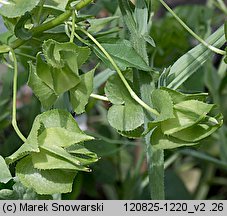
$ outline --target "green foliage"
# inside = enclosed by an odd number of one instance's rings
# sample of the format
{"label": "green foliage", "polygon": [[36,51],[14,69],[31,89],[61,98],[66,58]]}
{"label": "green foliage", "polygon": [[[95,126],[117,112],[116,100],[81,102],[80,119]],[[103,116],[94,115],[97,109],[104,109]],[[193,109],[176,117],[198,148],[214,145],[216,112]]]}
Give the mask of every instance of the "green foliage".
{"label": "green foliage", "polygon": [[[184,82],[206,62],[211,53],[211,51],[201,44],[199,44],[184,55],[175,62],[172,66],[169,73],[167,78],[166,85],[169,88],[177,89]],[[222,25],[218,30],[213,33],[207,40],[208,43],[215,46],[221,46],[225,41],[223,27]]]}
{"label": "green foliage", "polygon": [[149,130],[154,130],[154,131],[151,137],[151,142],[154,148],[163,149],[169,149],[183,146],[192,145],[198,144],[198,142],[207,137],[215,131],[221,126],[223,122],[221,113],[214,116],[212,116],[212,112],[215,106],[211,104],[207,104],[204,102],[205,96],[204,94],[187,95],[167,88],[161,88],[163,89],[158,89],[153,92],[152,95],[154,107],[160,111],[160,116],[157,117],[154,122],[149,123]]}
{"label": "green foliage", "polygon": [[[117,63],[121,70],[125,70],[129,67],[131,67],[139,69],[146,71],[150,71],[153,69],[146,64],[146,63],[136,51],[128,40],[114,40],[110,39],[111,43],[101,43],[101,44],[114,60]],[[95,48],[94,50],[95,52],[101,60],[109,66],[112,67],[107,58],[99,50]]]}
{"label": "green foliage", "polygon": [[36,6],[37,6],[40,1],[41,0],[10,0],[9,3],[10,4],[4,4],[0,9],[0,14],[8,18],[13,18],[17,17],[22,16],[25,12],[30,11]]}
{"label": "green foliage", "polygon": [[[16,172],[19,179],[24,185],[35,190],[38,194],[44,194],[65,193],[71,191],[72,183],[77,171],[89,171],[87,165],[96,161],[98,156],[87,150],[82,146],[75,146],[79,143],[93,139],[92,137],[85,134],[81,131],[72,116],[67,112],[59,110],[51,110],[53,111],[48,111],[37,116],[35,120],[31,131],[26,142],[14,153],[5,159],[8,163],[12,163],[17,160],[21,159],[16,166]],[[66,175],[67,169],[69,173]],[[56,180],[56,172],[58,177]]]}
{"label": "green foliage", "polygon": [[[143,112],[142,107],[136,103],[136,101],[132,99],[128,91],[120,79],[117,75],[112,75],[108,80],[105,87],[105,93],[106,95],[113,105],[108,111],[108,115],[107,117],[109,122],[111,126],[120,131],[130,131],[134,130],[139,127],[144,123]],[[129,79],[132,74],[131,75],[131,71],[127,71],[129,75]]]}
{"label": "green foliage", "polygon": [[12,177],[10,172],[7,166],[3,157],[1,155],[0,158],[0,169],[1,167],[0,182],[3,183],[7,183]]}
{"label": "green foliage", "polygon": [[94,71],[89,72],[83,75],[79,75],[79,68],[88,58],[90,54],[90,51],[88,47],[80,47],[74,44],[70,43],[59,43],[53,40],[49,40],[44,42],[43,47],[43,53],[45,57],[46,63],[43,59],[41,53],[38,53],[36,59],[36,66],[30,62],[30,75],[28,83],[33,90],[35,94],[39,99],[42,103],[43,107],[47,109],[54,105],[55,102],[60,95],[68,91],[70,92],[70,97],[73,108],[75,112],[80,113],[84,112],[84,108],[88,101],[89,97],[92,92],[93,78]]}

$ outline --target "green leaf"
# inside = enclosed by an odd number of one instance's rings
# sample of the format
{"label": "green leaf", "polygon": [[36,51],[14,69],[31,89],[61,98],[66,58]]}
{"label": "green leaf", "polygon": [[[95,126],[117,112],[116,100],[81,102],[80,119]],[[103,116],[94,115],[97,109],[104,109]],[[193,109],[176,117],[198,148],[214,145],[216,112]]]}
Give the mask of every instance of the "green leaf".
{"label": "green leaf", "polygon": [[153,106],[160,114],[155,120],[154,122],[159,122],[163,121],[167,119],[174,118],[173,111],[173,102],[170,96],[166,91],[159,89],[155,89],[152,93],[151,98],[153,105]]}
{"label": "green leaf", "polygon": [[47,0],[49,1],[45,2],[46,4],[52,6],[52,8],[57,9],[64,11],[68,3],[74,1],[72,0]]}
{"label": "green leaf", "polygon": [[162,128],[158,127],[153,131],[151,138],[151,143],[153,147],[153,148],[158,149],[171,149],[186,146],[190,146],[198,144],[199,143],[193,142],[187,142],[179,139],[173,138],[175,137],[170,137],[166,135],[163,134],[161,129]]}
{"label": "green leaf", "polygon": [[16,24],[14,29],[15,35],[15,36],[19,38],[19,39],[26,40],[30,39],[32,37],[32,33],[27,29],[25,27],[26,22],[31,19],[31,14],[28,12],[26,12],[19,20]]}
{"label": "green leaf", "polygon": [[127,27],[129,30],[131,34],[133,34],[137,32],[136,24],[135,20],[133,16],[132,7],[131,9],[130,1],[119,0],[118,2],[119,4],[120,9],[124,19],[125,24],[126,22]]}
{"label": "green leaf", "polygon": [[[83,166],[77,158],[69,153],[64,149],[60,147],[53,145],[45,145],[45,144],[39,147],[45,150],[49,152],[47,153],[52,153],[54,155],[63,159],[64,159],[64,161],[74,165],[74,170],[82,171],[86,171],[88,172],[91,170],[87,167]],[[44,168],[47,169],[48,169],[48,167]],[[35,164],[34,165],[35,167]]]}
{"label": "green leaf", "polygon": [[39,78],[47,85],[52,89],[54,89],[54,83],[51,71],[51,66],[50,66],[44,61],[43,60],[41,54],[42,53],[38,53],[36,57],[36,72]]}
{"label": "green leaf", "polygon": [[209,136],[221,126],[223,121],[221,113],[213,117],[208,115],[214,110],[215,106],[214,104],[207,104],[204,102],[207,96],[206,94],[193,94],[189,95],[178,92],[171,89],[161,88],[162,89],[157,89],[152,92],[152,102],[154,107],[159,111],[160,115],[158,118],[153,121],[148,123],[148,129],[146,133],[152,130],[155,130],[152,134],[152,141],[155,146],[159,149],[172,148],[183,146],[197,144],[201,140]]}
{"label": "green leaf", "polygon": [[[61,61],[66,61],[73,72],[76,73],[78,68],[87,61],[87,60],[90,55],[90,49],[87,47],[81,47],[76,45],[76,44],[68,42],[64,43],[60,43],[51,39],[49,39],[43,43],[43,52],[47,62],[49,64],[53,67],[57,68],[61,68],[63,62]],[[67,53],[68,52],[70,53],[64,57],[63,51]],[[77,58],[77,61],[75,61],[75,58]]]}
{"label": "green leaf", "polygon": [[87,60],[90,54],[90,49],[87,47],[80,47],[72,43],[59,43],[51,39],[44,42],[43,47],[43,52],[47,62],[48,67],[46,67],[46,63],[42,61],[38,54],[37,59],[37,73],[41,76],[45,83],[51,87],[53,86],[54,91],[59,95],[73,88],[81,82],[80,77],[78,72],[78,68]]}
{"label": "green leaf", "polygon": [[223,124],[222,115],[219,115],[215,117],[217,123],[215,124],[209,121],[209,117],[207,120],[205,120],[198,124],[196,124],[183,130],[176,132],[170,135],[176,138],[178,138],[187,142],[197,142],[209,136],[213,133]]}
{"label": "green leaf", "polygon": [[6,17],[11,18],[22,16],[25,12],[30,11],[37,6],[40,0],[9,0],[8,3],[10,4],[5,4],[0,7],[0,13],[1,15]]}
{"label": "green leaf", "polygon": [[192,113],[199,116],[204,115],[205,115],[211,111],[211,109],[213,109],[215,105],[213,104],[207,104],[203,102],[195,100],[186,100],[188,101],[183,101],[179,103],[174,105],[175,110],[182,112],[189,113],[191,115]]}
{"label": "green leaf", "polygon": [[167,91],[169,95],[170,95],[173,102],[173,104],[178,104],[176,103],[182,102],[188,100],[196,100],[205,102],[208,96],[208,94],[206,93],[187,94],[182,93],[178,91],[164,87],[161,87],[161,89]]}
{"label": "green leaf", "polygon": [[76,170],[78,167],[79,166],[72,163],[60,156],[44,149],[41,149],[39,154],[32,154],[32,161],[34,168],[42,170],[63,169]]}
{"label": "green leaf", "polygon": [[[176,89],[184,83],[192,74],[196,72],[198,68],[202,66],[209,58],[209,56],[213,53],[202,44],[199,44],[194,48],[192,49],[180,58],[177,60],[171,68],[169,74],[167,78],[167,87],[169,88]],[[216,47],[218,47],[222,46],[225,42],[224,30],[224,26],[222,26],[217,30],[216,30],[213,34],[206,39],[207,43]]]}
{"label": "green leaf", "polygon": [[84,112],[85,111],[85,107],[88,102],[90,96],[93,91],[93,81],[94,73],[95,69],[80,76],[81,77],[81,81],[80,82],[77,86],[70,90],[70,101],[74,110],[77,114],[80,114]]}
{"label": "green leaf", "polygon": [[70,191],[73,183],[73,179],[77,172],[78,171],[90,171],[90,169],[86,166],[98,160],[98,159],[96,154],[87,150],[80,145],[76,147],[79,143],[93,139],[93,137],[87,135],[82,131],[80,129],[71,114],[63,110],[51,110],[41,114],[36,117],[31,131],[26,142],[12,155],[7,158],[8,164],[20,159],[16,166],[16,174],[24,186],[34,189],[37,193],[42,194],[65,193]]}
{"label": "green leaf", "polygon": [[[65,147],[81,142],[94,139],[92,137],[87,135],[81,131],[73,117],[68,112],[61,110],[52,110],[43,113],[37,116],[34,121],[33,126],[29,135],[25,143],[14,153],[10,156],[6,158],[6,163],[12,163],[17,160],[31,153],[36,152],[36,153],[40,151],[39,147],[40,145],[40,140],[50,145],[55,145]],[[45,138],[45,141],[42,140]]]}
{"label": "green leaf", "polygon": [[12,177],[8,167],[7,166],[3,157],[1,155],[0,157],[0,170],[1,168],[0,177],[0,182],[3,183],[7,183]]}
{"label": "green leaf", "polygon": [[171,119],[169,119],[161,123],[161,128],[164,134],[166,135],[170,135],[173,133],[177,132],[193,125],[197,123],[202,120],[206,116],[193,115],[193,114],[191,115],[187,113],[179,111],[175,111],[174,114],[175,118]]}
{"label": "green leaf", "polygon": [[137,28],[137,32],[138,32],[143,35],[148,33],[149,32],[147,22],[148,24],[148,9],[144,0],[139,0],[141,1],[136,1],[136,5],[134,13],[135,20]]}
{"label": "green leaf", "polygon": [[50,108],[53,105],[57,98],[57,96],[53,89],[52,89],[45,83],[40,79],[36,72],[36,68],[31,62],[29,63],[30,67],[30,72],[29,77],[28,84],[32,89],[37,98],[39,99],[43,107],[46,109]]}
{"label": "green leaf", "polygon": [[57,170],[59,169],[53,170],[41,170],[35,169],[33,166],[32,159],[30,156],[21,160],[17,163],[16,170],[16,176],[18,177],[22,184],[29,188],[30,188],[34,189],[37,193],[42,194],[46,194],[65,193],[70,192],[72,189],[72,184],[73,180],[77,173],[77,172],[74,171],[72,172],[68,170]]}
{"label": "green leaf", "polygon": [[52,145],[65,148],[70,146],[76,143],[78,143],[86,141],[93,140],[93,137],[89,136],[85,134],[81,131],[70,131],[65,128],[59,127],[46,127],[39,136],[39,144],[40,146],[44,144],[45,145],[52,146]]}
{"label": "green leaf", "polygon": [[88,30],[88,31],[93,34],[98,32],[105,28],[108,24],[115,20],[119,19],[119,16],[110,16],[112,17],[108,17],[96,19],[88,19],[89,24],[90,22],[90,26]]}
{"label": "green leaf", "polygon": [[76,145],[68,147],[66,150],[71,154],[73,154],[81,163],[81,164],[85,165],[93,163],[97,161],[98,159],[97,154],[89,150],[82,145],[78,144],[76,144]]}
{"label": "green leaf", "polygon": [[120,79],[117,75],[112,75],[108,80],[105,87],[105,93],[108,98],[113,104],[108,111],[108,115],[107,117],[109,122],[111,126],[120,131],[131,131],[137,128],[143,124],[144,123],[143,110],[141,106],[131,97],[128,91]]}
{"label": "green leaf", "polygon": [[[101,43],[101,44],[114,60],[120,68],[122,70],[126,70],[126,68],[131,67],[139,69],[145,71],[152,71],[152,68],[148,66],[141,56],[139,55],[128,40],[122,40],[118,39],[120,40],[115,41],[115,43]],[[106,58],[98,49],[94,49],[95,53],[109,66],[109,63]],[[111,64],[110,67],[112,68]]]}
{"label": "green leaf", "polygon": [[[59,95],[69,90],[74,87],[78,84],[80,83],[80,78],[77,71],[77,74],[73,73],[71,69],[68,66],[70,65],[65,65],[65,67],[61,68],[51,68],[51,71],[53,79],[53,83],[55,92]],[[70,53],[67,54],[71,55]],[[77,61],[75,60],[74,60],[75,62]]]}
{"label": "green leaf", "polygon": [[155,43],[153,39],[150,35],[146,34],[144,35],[143,36],[144,40],[151,45],[151,46],[156,47]]}

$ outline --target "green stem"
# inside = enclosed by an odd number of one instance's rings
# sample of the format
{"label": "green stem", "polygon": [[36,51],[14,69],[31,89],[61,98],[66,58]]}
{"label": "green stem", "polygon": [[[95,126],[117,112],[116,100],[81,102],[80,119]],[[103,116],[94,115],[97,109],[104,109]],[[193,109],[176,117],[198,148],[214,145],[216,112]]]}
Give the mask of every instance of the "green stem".
{"label": "green stem", "polygon": [[217,48],[209,44],[200,37],[187,26],[169,6],[162,0],[157,0],[176,18],[176,19],[190,34],[205,46],[212,51],[218,54],[222,55],[226,55],[226,52],[223,50]]}
{"label": "green stem", "polygon": [[20,52],[14,54],[16,54],[16,55],[29,58],[33,60],[36,60],[36,57],[23,53],[18,53]]}
{"label": "green stem", "polygon": [[76,17],[75,10],[72,10],[72,27],[71,31],[70,42],[73,43],[74,42],[75,28],[75,23]]}
{"label": "green stem", "polygon": [[14,51],[11,47],[10,53],[11,52],[14,64],[14,70],[13,87],[13,102],[12,119],[12,125],[14,129],[17,134],[21,139],[24,142],[26,142],[26,139],[21,132],[18,127],[16,117],[16,108],[17,110],[16,106],[17,90],[17,82],[18,70],[18,66],[16,56]]}
{"label": "green stem", "polygon": [[[148,173],[149,177],[149,190],[151,197],[151,199],[156,200],[163,200],[165,199],[164,176],[164,150],[157,150],[152,147],[151,138],[153,131],[149,132],[151,133],[146,134],[145,139],[145,140],[147,151],[146,150],[147,156]],[[150,95],[153,87],[152,88],[151,82],[151,78],[148,74],[143,72],[144,71],[138,71],[137,74],[136,79],[139,80],[139,84],[140,92],[142,99],[147,103],[151,105],[152,103]],[[144,111],[144,130],[146,131],[148,127],[148,123],[152,121],[153,117],[145,110]]]}
{"label": "green stem", "polygon": [[41,0],[40,3],[40,7],[38,11],[37,18],[37,25],[39,25],[40,24],[41,16],[43,8],[43,6],[45,2],[45,0]]}
{"label": "green stem", "polygon": [[78,27],[77,28],[77,29],[84,33],[84,34],[90,38],[103,53],[108,59],[111,64],[112,64],[119,76],[122,81],[129,92],[132,98],[140,104],[143,108],[157,116],[160,114],[154,109],[149,106],[137,96],[135,92],[133,91],[131,87],[128,83],[121,71],[118,67],[114,60],[112,58],[109,54],[101,45],[92,35],[83,29]]}
{"label": "green stem", "polygon": [[89,96],[91,97],[95,99],[96,99],[109,102],[109,99],[107,97],[96,94],[93,93]]}

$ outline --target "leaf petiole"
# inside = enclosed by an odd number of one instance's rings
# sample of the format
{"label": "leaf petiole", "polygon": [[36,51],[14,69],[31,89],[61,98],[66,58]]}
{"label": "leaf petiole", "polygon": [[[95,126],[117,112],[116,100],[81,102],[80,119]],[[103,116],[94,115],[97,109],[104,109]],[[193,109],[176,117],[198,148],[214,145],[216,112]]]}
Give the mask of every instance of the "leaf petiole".
{"label": "leaf petiole", "polygon": [[199,36],[183,22],[182,19],[180,19],[176,13],[163,1],[165,0],[157,0],[176,18],[176,19],[190,34],[200,42],[206,47],[212,51],[218,54],[222,55],[226,55],[226,52],[225,51],[215,47],[209,44]]}
{"label": "leaf petiole", "polygon": [[14,70],[13,87],[13,100],[12,117],[12,125],[15,131],[20,138],[23,142],[26,142],[26,139],[21,132],[18,127],[16,117],[16,105],[17,89],[17,82],[18,72],[18,68],[17,59],[14,51],[11,47],[10,49],[10,52],[12,55],[13,60],[14,64]]}

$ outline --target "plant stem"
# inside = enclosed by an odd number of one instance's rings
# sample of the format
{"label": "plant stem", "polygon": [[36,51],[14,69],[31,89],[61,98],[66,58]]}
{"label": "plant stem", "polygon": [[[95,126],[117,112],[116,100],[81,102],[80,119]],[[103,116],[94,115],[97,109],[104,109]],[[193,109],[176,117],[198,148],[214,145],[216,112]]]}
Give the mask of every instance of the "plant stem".
{"label": "plant stem", "polygon": [[218,54],[222,55],[226,55],[226,52],[223,50],[217,48],[209,44],[200,37],[182,21],[174,11],[162,0],[157,0],[176,18],[176,19],[190,34],[205,46],[212,51]]}
{"label": "plant stem", "polygon": [[75,23],[76,17],[75,10],[72,10],[72,27],[71,31],[70,42],[73,43],[74,42],[75,28]]}
{"label": "plant stem", "polygon": [[154,109],[149,106],[137,96],[135,92],[133,91],[131,87],[128,83],[121,71],[118,67],[114,60],[112,58],[109,54],[101,45],[92,35],[83,29],[78,27],[77,28],[77,29],[84,33],[87,36],[92,40],[103,53],[108,59],[115,69],[119,76],[122,81],[129,92],[132,98],[140,104],[143,108],[157,116],[160,114]]}
{"label": "plant stem", "polygon": [[90,97],[100,100],[109,102],[109,99],[107,97],[99,95],[92,93],[90,96]]}
{"label": "plant stem", "polygon": [[[145,139],[146,147],[148,172],[149,178],[149,192],[152,200],[163,200],[165,199],[164,176],[164,150],[157,150],[152,147],[151,138],[153,131],[149,132],[151,133],[146,134]],[[139,83],[140,92],[142,99],[147,102],[145,103],[152,104],[150,94],[153,88],[151,84],[151,77],[147,74],[142,71],[137,71],[137,75],[139,82]],[[148,122],[151,122],[153,119],[151,115],[145,109],[144,112],[144,130],[146,131],[148,126]]]}
{"label": "plant stem", "polygon": [[20,52],[17,53],[15,52],[16,55],[25,57],[29,58],[33,60],[36,60],[36,57],[23,53],[18,53]]}
{"label": "plant stem", "polygon": [[17,110],[16,106],[17,90],[17,82],[18,70],[18,66],[16,57],[15,53],[13,49],[11,49],[10,52],[11,52],[14,64],[14,70],[13,87],[13,100],[12,117],[12,125],[14,129],[17,134],[21,139],[24,142],[26,142],[26,139],[21,132],[18,127],[16,117],[16,108]]}
{"label": "plant stem", "polygon": [[45,0],[41,0],[40,2],[40,6],[37,16],[37,25],[39,25],[40,24],[41,16],[43,8],[43,6],[45,2]]}

